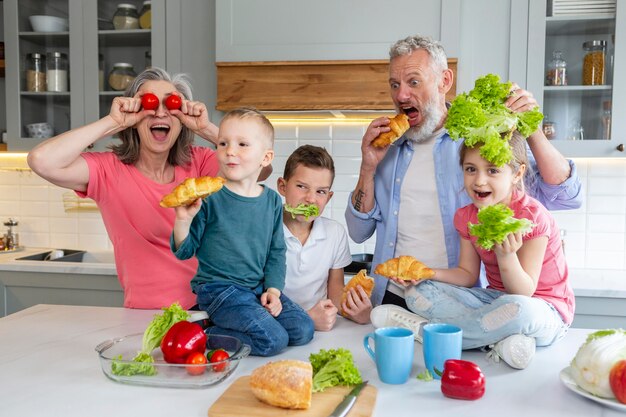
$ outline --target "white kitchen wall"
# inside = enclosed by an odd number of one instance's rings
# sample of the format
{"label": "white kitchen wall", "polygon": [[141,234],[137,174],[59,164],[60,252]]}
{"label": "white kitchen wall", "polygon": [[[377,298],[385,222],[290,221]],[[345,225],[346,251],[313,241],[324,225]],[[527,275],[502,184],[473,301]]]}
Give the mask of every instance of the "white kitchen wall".
{"label": "white kitchen wall", "polygon": [[[582,207],[576,210],[553,212],[561,228],[566,231],[565,242],[568,262],[571,268],[626,271],[626,159],[575,159],[584,187],[585,201]],[[54,247],[95,250],[112,248],[98,212],[64,212],[63,195],[67,190],[51,185],[31,172],[23,169],[27,168],[24,156],[0,156],[0,221],[4,222],[10,217],[17,218],[21,242],[23,246]],[[316,122],[288,123],[275,121],[276,135],[274,173],[266,182],[270,187],[275,188],[277,178],[282,174],[285,162],[290,153],[302,144],[311,144],[326,147],[335,159],[336,177],[333,187],[335,194],[323,214],[345,224],[344,213],[349,192],[355,187],[360,160],[360,141],[368,123],[348,123]],[[352,253],[373,252],[375,242],[371,239],[363,244],[351,243]]]}

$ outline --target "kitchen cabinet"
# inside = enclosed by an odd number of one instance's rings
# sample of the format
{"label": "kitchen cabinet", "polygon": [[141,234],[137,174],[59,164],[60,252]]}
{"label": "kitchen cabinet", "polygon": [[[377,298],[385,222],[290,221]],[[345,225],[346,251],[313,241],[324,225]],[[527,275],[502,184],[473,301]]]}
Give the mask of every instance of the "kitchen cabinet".
{"label": "kitchen cabinet", "polygon": [[[554,122],[555,136],[552,142],[567,157],[626,157],[626,119],[617,116],[626,112],[626,79],[623,75],[626,70],[626,2],[617,0],[617,13],[597,13],[553,16],[546,1],[529,1],[528,87],[535,95],[545,116],[544,121]],[[583,64],[586,53],[583,48],[583,43],[594,40],[606,41],[605,80],[601,85],[583,85]],[[567,64],[567,85],[547,85],[546,72],[555,51],[561,51]]]}
{"label": "kitchen cabinet", "polygon": [[[152,29],[114,30],[111,21],[119,2],[115,0],[54,0],[38,1],[4,0],[5,54],[7,58],[6,79],[7,129],[9,151],[27,151],[44,139],[26,138],[25,124],[45,122],[51,124],[55,134],[92,122],[107,114],[113,98],[124,92],[112,90],[106,80],[113,64],[117,62],[131,63],[138,74],[146,67],[146,53],[151,53],[152,65],[165,67],[165,50],[152,45],[165,45],[165,0],[152,0]],[[67,56],[69,73],[67,92],[28,91],[26,76],[27,54],[36,53],[44,54],[59,51]],[[69,23],[68,31],[46,33],[32,31],[29,20],[30,15],[50,15],[67,18]],[[99,55],[104,62],[103,74],[99,72]],[[105,140],[97,143],[96,148],[104,148],[109,141]],[[101,89],[99,79],[103,75],[106,85]],[[139,12],[143,2],[134,2]]]}

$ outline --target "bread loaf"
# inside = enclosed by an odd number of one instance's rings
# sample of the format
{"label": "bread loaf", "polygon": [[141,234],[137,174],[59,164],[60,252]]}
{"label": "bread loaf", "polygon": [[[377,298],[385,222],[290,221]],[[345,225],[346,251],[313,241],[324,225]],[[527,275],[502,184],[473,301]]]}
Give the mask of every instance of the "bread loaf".
{"label": "bread loaf", "polygon": [[205,177],[191,178],[187,178],[180,184],[173,189],[172,192],[164,196],[160,203],[162,207],[169,208],[188,205],[200,198],[204,198],[211,194],[220,190],[226,180],[220,177],[215,177],[203,176]]}
{"label": "bread loaf", "polygon": [[270,405],[290,409],[307,409],[311,406],[312,388],[312,365],[308,362],[293,360],[280,360],[282,361],[270,362],[254,370],[251,375],[250,382],[250,387],[254,395],[261,401]]}
{"label": "bread loaf", "polygon": [[[349,289],[356,288],[359,284],[370,298],[374,287],[374,279],[366,275],[367,271],[364,269],[362,269],[344,286],[342,294],[341,303],[340,308],[345,303]],[[345,316],[345,312],[341,311],[341,314]]]}
{"label": "bread loaf", "polygon": [[382,133],[376,138],[372,141],[372,145],[376,147],[384,147],[392,143],[396,140],[400,138],[410,127],[408,120],[408,116],[403,113],[402,114],[398,114],[394,117],[390,118],[390,122],[389,126],[391,129],[391,131]]}
{"label": "bread loaf", "polygon": [[396,277],[405,280],[417,280],[431,278],[434,276],[434,271],[421,262],[410,256],[401,256],[399,257],[390,259],[381,264],[377,265],[374,272],[379,275],[387,277]]}

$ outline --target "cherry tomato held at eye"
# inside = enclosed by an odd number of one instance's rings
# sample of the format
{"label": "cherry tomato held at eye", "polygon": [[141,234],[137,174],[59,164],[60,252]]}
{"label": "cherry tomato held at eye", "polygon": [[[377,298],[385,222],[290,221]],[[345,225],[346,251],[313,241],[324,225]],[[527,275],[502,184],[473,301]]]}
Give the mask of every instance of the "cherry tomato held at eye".
{"label": "cherry tomato held at eye", "polygon": [[151,93],[148,93],[143,95],[141,100],[143,109],[148,110],[155,110],[158,108],[159,104],[159,100],[157,96]]}
{"label": "cherry tomato held at eye", "polygon": [[212,366],[214,372],[223,372],[228,364],[226,361],[229,357],[229,354],[225,350],[221,349],[215,349],[217,350],[211,351],[207,354],[207,359],[208,357],[210,363],[218,363]]}
{"label": "cherry tomato held at eye", "polygon": [[191,375],[202,375],[205,371],[205,366],[199,366],[207,364],[207,359],[203,353],[199,352],[195,352],[188,356],[186,360],[186,364],[192,366],[186,366],[187,373]]}
{"label": "cherry tomato held at eye", "polygon": [[169,95],[165,100],[165,105],[169,110],[173,110],[180,109],[182,105],[182,100],[179,96],[175,95]]}

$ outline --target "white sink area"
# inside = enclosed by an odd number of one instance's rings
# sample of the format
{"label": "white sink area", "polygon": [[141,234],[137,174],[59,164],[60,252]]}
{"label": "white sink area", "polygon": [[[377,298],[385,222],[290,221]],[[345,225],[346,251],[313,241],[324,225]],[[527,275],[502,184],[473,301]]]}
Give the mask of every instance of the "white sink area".
{"label": "white sink area", "polygon": [[[45,260],[37,254],[48,253],[56,250],[53,248],[24,248],[23,250],[0,255],[0,271],[3,270],[62,273],[97,274],[112,275],[117,275],[115,264],[113,251],[105,250],[91,251],[87,251],[82,255],[82,259],[78,259],[74,258],[72,262],[63,261],[59,259],[51,261]],[[20,260],[17,258],[31,257],[36,258],[33,260],[26,259]]]}

